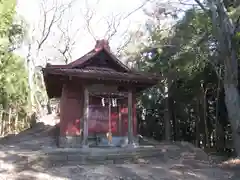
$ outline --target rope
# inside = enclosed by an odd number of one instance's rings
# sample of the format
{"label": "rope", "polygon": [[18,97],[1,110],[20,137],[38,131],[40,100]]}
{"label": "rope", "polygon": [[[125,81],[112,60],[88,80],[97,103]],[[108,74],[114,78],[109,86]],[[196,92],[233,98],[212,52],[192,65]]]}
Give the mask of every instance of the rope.
{"label": "rope", "polygon": [[[106,97],[95,95],[91,95],[92,97],[105,98],[106,100]],[[120,97],[118,98],[112,98],[115,99],[123,99],[127,97]]]}

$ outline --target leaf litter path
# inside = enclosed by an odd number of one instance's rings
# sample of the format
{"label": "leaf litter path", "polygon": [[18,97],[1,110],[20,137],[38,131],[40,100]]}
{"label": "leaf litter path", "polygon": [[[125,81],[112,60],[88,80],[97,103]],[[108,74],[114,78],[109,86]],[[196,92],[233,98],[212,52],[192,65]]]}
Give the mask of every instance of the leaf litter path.
{"label": "leaf litter path", "polygon": [[53,145],[53,139],[46,134],[46,129],[42,128],[42,131],[40,127],[17,136],[11,138],[5,141],[0,148],[0,180],[80,180],[184,180],[235,180],[239,180],[240,176],[230,169],[224,169],[210,163],[208,155],[201,150],[188,143],[161,143],[159,144],[162,148],[164,155],[157,158],[141,158],[134,161],[126,161],[121,164],[116,164],[108,163],[100,165],[99,164],[81,165],[73,164],[75,165],[55,166],[47,167],[30,160],[38,157],[39,153],[45,149],[57,149]]}

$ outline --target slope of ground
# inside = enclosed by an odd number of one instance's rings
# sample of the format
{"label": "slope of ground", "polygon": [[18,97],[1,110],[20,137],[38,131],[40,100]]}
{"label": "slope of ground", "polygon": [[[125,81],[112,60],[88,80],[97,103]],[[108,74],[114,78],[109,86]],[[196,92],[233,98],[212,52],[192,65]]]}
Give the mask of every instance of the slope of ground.
{"label": "slope of ground", "polygon": [[96,180],[115,180],[125,180],[129,179],[142,180],[178,180],[182,179],[191,180],[225,180],[229,179],[236,180],[240,177],[236,172],[238,172],[238,166],[231,167],[231,162],[226,163],[221,166],[214,164],[206,153],[190,144],[183,142],[170,143],[164,142],[158,144],[160,155],[155,157],[141,158],[137,158],[129,160],[125,160],[121,163],[114,163],[114,161],[105,161],[98,164],[91,163],[86,165],[67,163],[61,167],[60,164],[52,164],[50,167],[40,163],[40,154],[44,151],[49,150],[53,151],[58,150],[54,144],[54,138],[50,136],[55,129],[51,126],[38,123],[35,127],[17,135],[1,140],[0,155],[0,175],[1,179],[11,180],[26,180],[30,179],[47,180],[53,179],[56,180],[63,180],[67,179],[72,180]]}

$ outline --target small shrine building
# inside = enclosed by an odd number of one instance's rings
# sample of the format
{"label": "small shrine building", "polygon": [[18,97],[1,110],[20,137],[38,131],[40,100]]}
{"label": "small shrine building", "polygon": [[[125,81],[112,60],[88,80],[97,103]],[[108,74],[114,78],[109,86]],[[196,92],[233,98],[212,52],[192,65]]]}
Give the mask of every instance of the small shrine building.
{"label": "small shrine building", "polygon": [[138,125],[136,115],[136,98],[140,92],[147,88],[151,87],[157,84],[160,79],[159,75],[133,71],[125,65],[112,54],[107,40],[98,40],[94,49],[82,57],[66,65],[52,65],[48,64],[43,70],[44,79],[47,93],[49,98],[60,98],[60,124],[59,147],[82,147],[91,146],[94,138],[95,145],[107,140],[108,144],[117,146],[120,142],[116,143],[113,139],[115,138],[119,140],[124,137],[127,138],[129,145],[133,145],[138,133],[137,130]]}

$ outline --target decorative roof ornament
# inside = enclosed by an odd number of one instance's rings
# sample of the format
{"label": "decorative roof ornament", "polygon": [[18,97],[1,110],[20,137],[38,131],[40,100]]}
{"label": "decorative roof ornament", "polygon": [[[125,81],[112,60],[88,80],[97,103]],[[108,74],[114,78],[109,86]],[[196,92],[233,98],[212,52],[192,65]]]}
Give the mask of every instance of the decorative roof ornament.
{"label": "decorative roof ornament", "polygon": [[97,52],[103,49],[103,48],[109,51],[110,53],[110,48],[108,40],[103,39],[101,40],[97,40],[96,43],[94,50]]}

